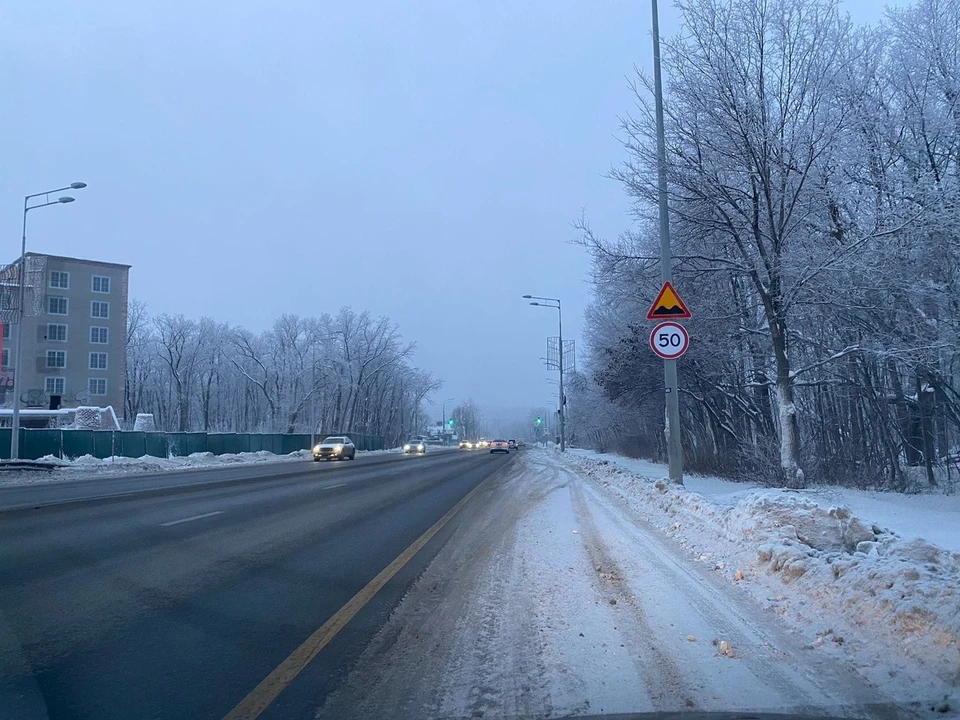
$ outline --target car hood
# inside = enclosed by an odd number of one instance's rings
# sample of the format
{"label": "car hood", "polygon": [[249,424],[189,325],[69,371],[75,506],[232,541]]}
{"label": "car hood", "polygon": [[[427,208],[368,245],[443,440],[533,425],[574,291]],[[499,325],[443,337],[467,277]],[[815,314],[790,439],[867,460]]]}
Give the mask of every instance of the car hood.
{"label": "car hood", "polygon": [[[861,717],[857,714],[851,715],[849,709],[845,713],[843,708],[836,708],[837,714],[815,714],[782,712],[729,712],[683,711],[603,714],[556,716],[565,720],[841,720],[852,717]],[[890,712],[892,718],[903,717],[902,709],[895,705],[870,705],[871,710],[885,710]],[[504,720],[527,720],[528,716],[518,715],[499,716]],[[540,716],[529,716],[531,720]]]}
{"label": "car hood", "polygon": [[346,446],[346,443],[318,443],[317,447],[331,449],[339,446],[344,447]]}

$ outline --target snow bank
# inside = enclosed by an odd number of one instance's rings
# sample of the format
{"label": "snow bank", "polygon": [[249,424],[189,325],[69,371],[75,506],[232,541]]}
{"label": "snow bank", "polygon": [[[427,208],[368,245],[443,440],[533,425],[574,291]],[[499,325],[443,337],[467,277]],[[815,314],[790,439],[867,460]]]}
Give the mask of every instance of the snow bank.
{"label": "snow bank", "polygon": [[[62,459],[49,455],[39,459],[58,466],[49,472],[33,470],[25,471],[8,470],[0,473],[0,486],[31,484],[69,480],[80,480],[93,476],[129,474],[143,472],[175,471],[181,469],[278,462],[312,460],[312,451],[304,449],[284,455],[276,455],[268,451],[246,452],[235,454],[215,455],[209,452],[198,452],[190,455],[164,458],[146,455],[136,458],[117,456],[100,459],[88,454],[75,458]],[[359,456],[395,451],[358,451]]]}
{"label": "snow bank", "polygon": [[[807,633],[813,646],[845,646],[865,674],[880,684],[893,673],[929,673],[952,686],[960,682],[960,555],[918,538],[905,539],[891,530],[857,517],[846,505],[826,506],[800,493],[751,488],[715,498],[662,480],[650,480],[605,461],[569,455],[561,461],[609,492],[618,496],[644,519],[660,528],[701,561],[709,564]],[[912,668],[902,664],[900,654],[911,661]]]}
{"label": "snow bank", "polygon": [[[946,495],[934,493],[908,495],[892,492],[870,491],[849,488],[816,486],[802,491],[768,488],[764,492],[774,496],[797,497],[798,493],[825,509],[837,506],[846,506],[857,516],[889,528],[903,539],[922,539],[951,551],[960,552],[960,495]],[[715,504],[735,504],[750,493],[761,488],[758,484],[733,481],[712,476],[688,475],[684,478],[686,488],[707,497]],[[651,479],[664,478],[667,474],[667,465],[606,453],[597,453],[591,450],[571,449],[570,454],[609,463]]]}

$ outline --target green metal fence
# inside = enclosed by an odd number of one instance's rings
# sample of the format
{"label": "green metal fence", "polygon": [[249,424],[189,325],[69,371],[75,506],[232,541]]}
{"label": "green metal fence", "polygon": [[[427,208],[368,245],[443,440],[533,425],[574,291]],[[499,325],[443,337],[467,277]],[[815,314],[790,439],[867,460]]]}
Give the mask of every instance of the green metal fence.
{"label": "green metal fence", "polygon": [[[277,454],[287,454],[311,447],[311,434],[257,434],[192,432],[184,433],[42,429],[20,428],[20,455],[22,459],[38,459],[45,456],[54,456],[60,458],[74,458],[86,455],[102,458],[113,456],[134,457],[150,456],[159,457],[185,456],[200,452],[219,454],[268,451]],[[360,433],[328,433],[328,435],[348,435],[359,450],[380,450],[384,448],[384,437]],[[10,428],[0,428],[0,459],[10,459]],[[314,439],[318,441],[326,435],[317,435]]]}

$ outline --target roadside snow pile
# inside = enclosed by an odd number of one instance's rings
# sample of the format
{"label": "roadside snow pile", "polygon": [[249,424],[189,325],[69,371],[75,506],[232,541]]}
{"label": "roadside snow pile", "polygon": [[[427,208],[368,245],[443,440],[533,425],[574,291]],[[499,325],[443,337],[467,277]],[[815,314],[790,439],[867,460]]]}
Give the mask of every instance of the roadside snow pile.
{"label": "roadside snow pile", "polygon": [[189,455],[164,458],[146,455],[136,458],[117,456],[100,459],[88,454],[75,458],[62,460],[51,454],[39,459],[54,464],[56,468],[49,471],[0,471],[0,486],[31,484],[50,482],[81,480],[92,476],[119,475],[146,472],[160,472],[194,468],[206,468],[230,465],[298,461],[312,459],[312,451],[300,450],[284,455],[275,455],[267,451],[247,452],[232,454],[215,455],[209,452],[200,452]]}
{"label": "roadside snow pile", "polygon": [[960,553],[953,553],[920,539],[904,540],[892,531],[857,518],[846,506],[823,507],[799,494],[775,490],[751,490],[730,501],[729,496],[717,502],[687,488],[638,476],[620,467],[581,457],[566,457],[563,461],[631,507],[641,518],[657,526],[701,561],[708,563],[806,633],[821,627],[810,639],[814,646],[856,646],[858,664],[875,682],[889,681],[890,673],[912,672],[897,660],[902,653],[923,670],[951,685],[960,684]]}
{"label": "roadside snow pile", "polygon": [[[960,552],[960,523],[956,522],[960,512],[960,494],[947,495],[935,492],[907,495],[890,491],[879,491],[830,486],[815,486],[801,491],[766,488],[768,494],[796,497],[798,493],[828,510],[832,507],[844,506],[850,508],[853,514],[890,529],[905,540],[919,538],[950,551]],[[716,505],[733,505],[752,492],[763,488],[758,484],[700,475],[687,475],[684,479],[685,489],[697,492]],[[668,469],[665,465],[618,455],[582,449],[568,449],[568,453],[618,466],[643,477],[654,479],[666,477]]]}

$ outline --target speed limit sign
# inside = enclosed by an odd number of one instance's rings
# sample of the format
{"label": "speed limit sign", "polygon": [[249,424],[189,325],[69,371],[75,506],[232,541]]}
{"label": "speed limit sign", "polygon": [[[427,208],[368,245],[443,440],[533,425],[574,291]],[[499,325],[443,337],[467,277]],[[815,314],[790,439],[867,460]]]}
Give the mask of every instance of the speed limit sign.
{"label": "speed limit sign", "polygon": [[676,359],[683,355],[689,347],[689,336],[684,327],[674,322],[664,322],[657,325],[650,334],[650,348],[660,357],[664,359]]}

